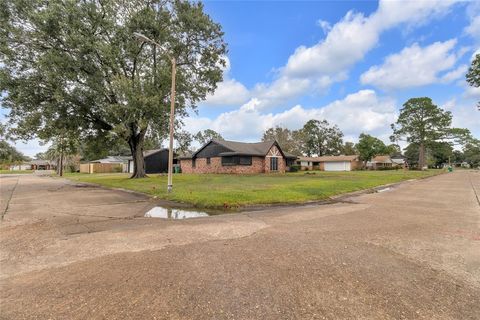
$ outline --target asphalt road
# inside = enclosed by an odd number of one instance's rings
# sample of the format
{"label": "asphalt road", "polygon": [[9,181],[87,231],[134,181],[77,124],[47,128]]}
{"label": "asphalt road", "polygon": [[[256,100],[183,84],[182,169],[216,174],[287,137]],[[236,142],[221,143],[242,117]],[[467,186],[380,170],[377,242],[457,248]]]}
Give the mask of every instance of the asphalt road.
{"label": "asphalt road", "polygon": [[29,175],[1,176],[0,269],[0,319],[480,319],[480,172],[462,171],[417,181],[410,181],[384,192],[353,197],[337,204],[285,208],[178,221],[141,217],[154,205],[153,200],[137,194],[103,189],[54,178]]}

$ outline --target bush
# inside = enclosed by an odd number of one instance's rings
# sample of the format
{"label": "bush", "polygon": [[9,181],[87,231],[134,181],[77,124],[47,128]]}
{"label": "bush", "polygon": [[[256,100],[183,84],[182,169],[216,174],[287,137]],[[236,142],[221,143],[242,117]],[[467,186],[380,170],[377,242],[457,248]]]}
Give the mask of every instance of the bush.
{"label": "bush", "polygon": [[112,172],[117,173],[121,173],[123,170],[122,166],[120,164],[119,166],[115,166],[112,168]]}
{"label": "bush", "polygon": [[395,167],[380,167],[376,169],[382,171],[392,170],[396,170],[399,168]]}
{"label": "bush", "polygon": [[296,172],[300,170],[301,168],[301,166],[299,165],[291,165],[289,168],[289,172]]}

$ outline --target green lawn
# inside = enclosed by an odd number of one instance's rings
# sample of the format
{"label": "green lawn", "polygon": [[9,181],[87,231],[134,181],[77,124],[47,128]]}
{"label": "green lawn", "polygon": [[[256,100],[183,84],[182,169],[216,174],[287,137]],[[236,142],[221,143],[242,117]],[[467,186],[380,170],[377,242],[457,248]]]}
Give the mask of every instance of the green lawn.
{"label": "green lawn", "polygon": [[2,169],[1,171],[0,169],[0,174],[29,174],[33,173],[33,170],[6,170]]}
{"label": "green lawn", "polygon": [[424,172],[399,170],[392,171],[315,172],[315,174],[302,172],[282,174],[242,175],[220,175],[206,174],[202,175],[188,174],[177,174],[173,176],[174,192],[170,194],[166,193],[167,175],[151,175],[147,178],[141,179],[129,179],[127,174],[118,174],[114,173],[106,174],[66,174],[67,178],[77,181],[94,183],[108,187],[113,187],[133,190],[156,196],[161,199],[165,199],[189,204],[201,208],[233,208],[251,205],[290,203],[303,203],[309,201],[322,200],[334,195],[371,188],[380,185],[440,174],[443,170],[429,170]]}

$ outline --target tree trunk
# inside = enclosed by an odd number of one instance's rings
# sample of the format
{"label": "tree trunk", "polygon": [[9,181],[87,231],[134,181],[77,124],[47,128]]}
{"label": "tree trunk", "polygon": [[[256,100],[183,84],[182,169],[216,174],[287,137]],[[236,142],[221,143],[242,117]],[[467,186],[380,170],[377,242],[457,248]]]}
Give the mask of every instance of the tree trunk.
{"label": "tree trunk", "polygon": [[423,170],[425,165],[425,147],[423,142],[421,142],[419,148],[419,158],[418,165],[420,170]]}
{"label": "tree trunk", "polygon": [[128,141],[130,148],[134,164],[134,170],[131,178],[143,178],[147,176],[145,172],[145,164],[143,155],[143,151],[144,137],[145,133],[140,132],[139,134],[132,134]]}
{"label": "tree trunk", "polygon": [[64,156],[63,149],[61,150],[60,159],[60,169],[59,174],[62,178],[63,175],[64,169]]}

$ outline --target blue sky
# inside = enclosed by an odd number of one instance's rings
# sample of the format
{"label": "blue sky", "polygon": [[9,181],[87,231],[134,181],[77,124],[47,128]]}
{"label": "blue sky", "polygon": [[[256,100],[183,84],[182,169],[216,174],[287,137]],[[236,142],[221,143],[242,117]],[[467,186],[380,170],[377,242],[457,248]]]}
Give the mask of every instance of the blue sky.
{"label": "blue sky", "polygon": [[[198,107],[198,112],[185,120],[185,129],[193,133],[208,128],[218,131],[227,139],[246,141],[259,141],[265,129],[277,125],[297,129],[311,118],[324,119],[339,126],[345,134],[345,140],[355,141],[361,132],[373,134],[387,141],[391,133],[390,124],[395,121],[402,104],[411,97],[428,96],[438,105],[453,112],[455,126],[469,128],[475,136],[480,137],[480,113],[475,106],[480,97],[480,90],[468,87],[465,81],[465,73],[474,53],[480,49],[480,2],[463,2],[444,0],[427,0],[423,1],[313,1],[300,2],[248,1],[205,1],[205,10],[216,21],[222,24],[228,46],[228,65],[217,91]],[[41,149],[35,141],[25,145],[18,144],[19,149],[32,156]]]}

